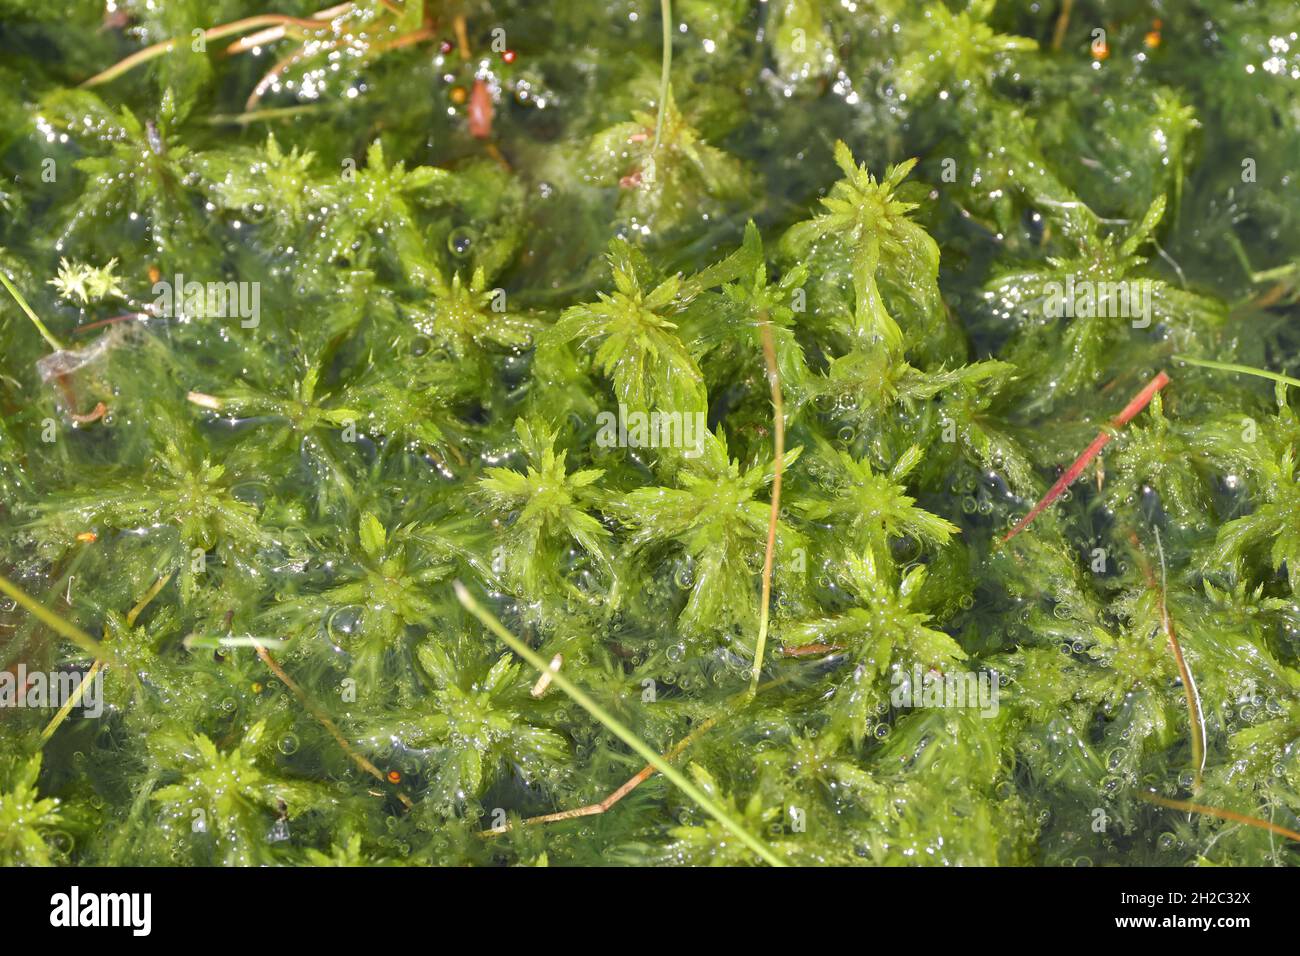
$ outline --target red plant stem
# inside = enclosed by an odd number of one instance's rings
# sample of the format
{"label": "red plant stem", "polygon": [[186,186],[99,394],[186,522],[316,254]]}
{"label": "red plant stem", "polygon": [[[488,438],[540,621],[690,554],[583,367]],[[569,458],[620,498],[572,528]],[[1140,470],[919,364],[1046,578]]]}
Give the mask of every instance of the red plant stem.
{"label": "red plant stem", "polygon": [[1000,541],[1004,544],[1019,533],[1058,498],[1070,484],[1074,482],[1103,448],[1114,436],[1114,430],[1126,424],[1147,406],[1158,392],[1171,381],[1164,371],[1160,371],[1125,407],[1110,423],[1110,429],[1103,429],[1051,488],[1033,507]]}
{"label": "red plant stem", "polygon": [[467,109],[468,127],[470,134],[477,139],[487,139],[491,138],[494,113],[494,107],[490,93],[486,84],[482,78],[475,78]]}
{"label": "red plant stem", "polygon": [[55,381],[63,396],[67,407],[67,414],[75,422],[82,424],[92,423],[103,417],[107,412],[107,407],[103,401],[99,401],[90,413],[80,414],[75,411],[78,404],[76,392],[67,373],[56,376]]}
{"label": "red plant stem", "polygon": [[782,648],[782,654],[787,657],[801,657],[832,653],[844,650],[843,646],[823,643],[812,643],[799,646]]}
{"label": "red plant stem", "polygon": [[148,318],[148,313],[136,312],[94,321],[73,329],[73,334],[82,334],[89,331],[115,323],[137,319]]}

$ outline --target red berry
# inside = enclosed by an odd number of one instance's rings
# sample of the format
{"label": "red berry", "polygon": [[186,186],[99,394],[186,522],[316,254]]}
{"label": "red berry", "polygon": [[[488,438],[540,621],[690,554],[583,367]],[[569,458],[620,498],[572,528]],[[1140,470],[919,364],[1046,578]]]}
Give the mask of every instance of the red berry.
{"label": "red berry", "polygon": [[516,52],[512,50],[506,50],[502,55],[504,62],[510,64],[514,62],[516,58]]}
{"label": "red berry", "polygon": [[440,44],[440,52],[445,55],[451,53],[453,49],[453,45],[450,41],[444,40]]}

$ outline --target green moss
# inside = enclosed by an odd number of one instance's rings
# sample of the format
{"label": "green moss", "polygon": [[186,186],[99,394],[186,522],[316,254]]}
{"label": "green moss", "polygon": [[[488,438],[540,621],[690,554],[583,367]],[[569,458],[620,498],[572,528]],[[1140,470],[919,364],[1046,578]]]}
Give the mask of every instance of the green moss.
{"label": "green moss", "polygon": [[[0,573],[34,600],[0,605],[0,693],[23,671],[83,673],[103,659],[102,709],[0,706],[0,864],[1077,864],[1294,864],[1296,845],[1263,830],[1154,805],[1143,796],[1192,800],[1296,829],[1300,806],[1300,508],[1295,475],[1300,247],[1295,16],[1288,3],[1112,4],[955,3],[675,3],[669,84],[661,84],[661,4],[647,1],[356,3],[338,18],[224,56],[241,31],[192,32],[268,12],[245,0],[134,2],[105,26],[102,5],[0,0]],[[1160,369],[1173,379],[1060,498],[1010,541],[999,540]],[[770,623],[758,692],[750,694],[778,463],[769,361],[781,385],[784,452],[772,544]],[[1079,281],[1133,290],[1132,315],[1051,309]],[[524,825],[525,819],[598,805],[646,764],[661,752],[675,772],[650,776],[605,810]],[[964,680],[972,695],[995,679],[996,707],[943,697]],[[1171,630],[1193,677],[1202,721],[1191,719]],[[224,300],[189,295],[189,282],[235,285]],[[175,37],[129,70],[100,70]],[[308,18],[314,5],[289,1],[276,11]]]}

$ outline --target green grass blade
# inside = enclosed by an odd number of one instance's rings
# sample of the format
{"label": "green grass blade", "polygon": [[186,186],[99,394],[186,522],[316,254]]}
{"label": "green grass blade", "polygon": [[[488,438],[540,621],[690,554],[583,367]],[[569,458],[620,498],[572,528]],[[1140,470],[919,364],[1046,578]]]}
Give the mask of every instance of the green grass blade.
{"label": "green grass blade", "polygon": [[551,673],[553,683],[677,787],[702,809],[716,819],[757,855],[772,866],[786,866],[785,862],[734,818],[651,748],[559,672],[551,672],[546,661],[500,623],[492,613],[479,605],[460,581],[452,583],[457,597],[463,606],[517,654],[542,673]]}
{"label": "green grass blade", "polygon": [[1197,358],[1185,355],[1174,355],[1172,360],[1185,362],[1192,365],[1213,369],[1251,375],[1294,386],[1300,386],[1300,379],[1267,370],[1239,364]]}
{"label": "green grass blade", "polygon": [[49,345],[56,350],[62,350],[64,345],[53,335],[31,308],[23,296],[0,269],[0,284],[3,284]]}
{"label": "green grass blade", "polygon": [[661,0],[662,38],[662,54],[658,112],[652,154],[657,154],[665,118],[670,79],[672,56],[672,19],[671,0]]}
{"label": "green grass blade", "polygon": [[0,591],[7,595],[52,629],[96,657],[103,659],[108,652],[105,646],[82,630],[49,610],[2,575],[0,575]]}

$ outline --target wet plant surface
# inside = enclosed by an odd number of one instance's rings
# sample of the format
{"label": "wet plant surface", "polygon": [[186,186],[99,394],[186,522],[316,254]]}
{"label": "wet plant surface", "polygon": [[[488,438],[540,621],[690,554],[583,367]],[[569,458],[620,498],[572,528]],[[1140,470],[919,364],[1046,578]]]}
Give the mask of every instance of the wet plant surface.
{"label": "wet plant surface", "polygon": [[271,11],[246,0],[0,0],[0,864],[322,864],[1283,865],[1295,863],[1300,826],[1300,494],[1296,472],[1300,257],[1300,14],[1291,3],[942,3],[702,0],[537,3],[362,0],[325,9],[286,0]]}

